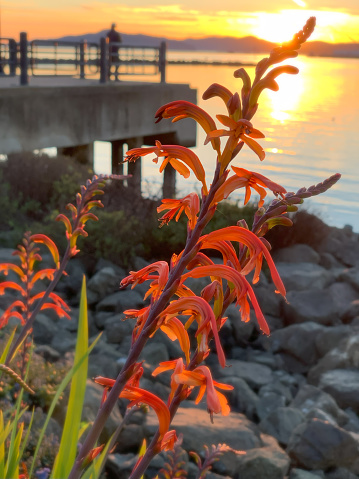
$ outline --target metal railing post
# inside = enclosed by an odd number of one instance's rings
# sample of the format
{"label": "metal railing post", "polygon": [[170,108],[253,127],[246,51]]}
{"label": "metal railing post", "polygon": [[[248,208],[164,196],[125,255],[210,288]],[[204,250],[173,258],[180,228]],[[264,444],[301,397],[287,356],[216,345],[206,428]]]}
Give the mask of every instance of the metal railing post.
{"label": "metal railing post", "polygon": [[20,35],[20,85],[27,85],[28,83],[28,54],[27,49],[28,51],[27,33],[25,32],[21,32]]}
{"label": "metal railing post", "polygon": [[160,79],[161,83],[165,83],[166,81],[166,42],[161,42],[159,49],[159,68],[161,80]]}
{"label": "metal railing post", "polygon": [[87,44],[86,40],[83,40],[80,44],[80,79],[85,79],[85,52],[86,50]]}
{"label": "metal railing post", "polygon": [[17,60],[17,44],[15,40],[10,38],[9,43],[9,75],[12,76],[16,76]]}
{"label": "metal railing post", "polygon": [[106,83],[106,82],[108,78],[108,39],[103,37],[100,40],[100,83]]}

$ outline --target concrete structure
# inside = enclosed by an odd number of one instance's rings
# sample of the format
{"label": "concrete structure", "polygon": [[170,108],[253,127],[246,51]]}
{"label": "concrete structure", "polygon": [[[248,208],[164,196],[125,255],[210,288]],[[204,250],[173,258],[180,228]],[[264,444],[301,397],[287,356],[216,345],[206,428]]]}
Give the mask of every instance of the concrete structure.
{"label": "concrete structure", "polygon": [[[121,172],[122,146],[125,142],[131,147],[146,145],[153,145],[156,138],[163,143],[178,143],[184,146],[194,146],[196,141],[196,125],[193,120],[187,119],[174,123],[169,120],[163,120],[155,125],[154,118],[156,110],[164,104],[174,100],[186,100],[196,103],[196,91],[183,84],[121,82],[102,85],[95,81],[65,78],[59,79],[32,78],[30,86],[15,86],[12,78],[0,79],[0,154],[6,154],[50,147],[58,147],[62,153],[78,156],[79,161],[93,161],[93,141],[112,141],[112,166],[114,174]],[[137,173],[133,186],[138,189],[141,181],[139,176],[140,164],[136,163],[129,165],[131,172]],[[173,180],[168,172],[169,184]]]}

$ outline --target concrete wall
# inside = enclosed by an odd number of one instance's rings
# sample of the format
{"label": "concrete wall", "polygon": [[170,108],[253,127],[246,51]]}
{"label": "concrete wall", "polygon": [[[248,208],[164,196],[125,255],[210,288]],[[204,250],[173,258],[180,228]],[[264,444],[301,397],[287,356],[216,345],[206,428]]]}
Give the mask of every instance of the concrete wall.
{"label": "concrete wall", "polygon": [[157,137],[161,141],[174,135],[182,146],[194,146],[196,139],[196,124],[192,119],[186,119],[173,124],[170,120],[163,120],[158,124],[154,124],[154,114],[159,107],[168,102],[175,100],[186,100],[196,103],[196,91],[183,84],[144,83],[90,84],[83,83],[79,86],[51,86],[51,79],[48,79],[49,86],[33,86],[0,88],[0,154],[6,154],[49,147],[69,147],[88,144],[96,141],[126,140],[130,138],[143,137],[145,144],[152,144]]}

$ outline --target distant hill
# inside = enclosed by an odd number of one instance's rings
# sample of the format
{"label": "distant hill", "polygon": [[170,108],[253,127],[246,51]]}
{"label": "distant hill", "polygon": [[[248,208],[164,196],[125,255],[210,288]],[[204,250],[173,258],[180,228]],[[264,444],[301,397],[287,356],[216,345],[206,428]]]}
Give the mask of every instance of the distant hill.
{"label": "distant hill", "polygon": [[[166,41],[168,48],[172,50],[203,51],[213,51],[249,53],[266,53],[270,52],[275,44],[252,36],[240,38],[228,37],[209,37],[198,39],[175,40],[145,35],[136,35],[122,34],[123,44],[129,46],[158,46],[162,41]],[[313,56],[352,57],[359,58],[359,44],[346,43],[334,44],[316,41],[312,41],[303,45],[301,49],[301,53]],[[96,33],[91,33],[74,36],[67,36],[56,39],[66,41],[80,41],[85,40],[89,42],[99,43],[101,37],[105,37],[108,30],[103,30]]]}

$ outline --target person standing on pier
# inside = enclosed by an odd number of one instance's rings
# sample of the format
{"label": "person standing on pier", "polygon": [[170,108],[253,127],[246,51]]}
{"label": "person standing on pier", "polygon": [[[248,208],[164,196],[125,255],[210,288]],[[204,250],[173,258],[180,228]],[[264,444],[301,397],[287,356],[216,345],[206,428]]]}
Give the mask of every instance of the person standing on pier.
{"label": "person standing on pier", "polygon": [[109,30],[107,34],[107,38],[109,39],[110,47],[109,51],[110,55],[109,60],[109,79],[111,75],[111,68],[113,64],[116,67],[114,72],[116,82],[118,79],[118,74],[119,62],[120,60],[118,50],[120,46],[116,45],[122,41],[120,33],[116,31],[116,25],[114,22],[111,26],[111,30]]}

